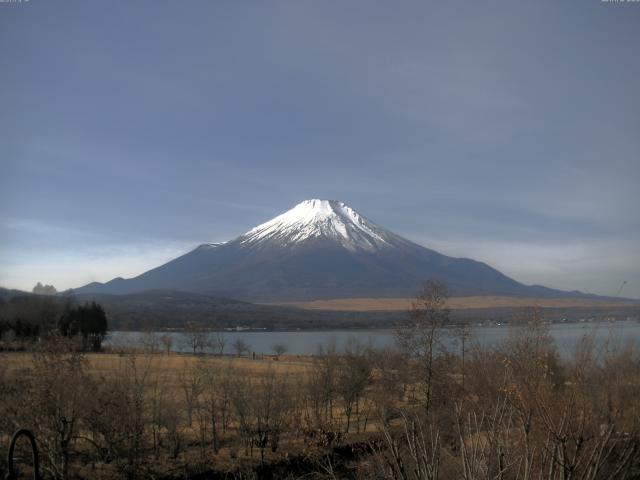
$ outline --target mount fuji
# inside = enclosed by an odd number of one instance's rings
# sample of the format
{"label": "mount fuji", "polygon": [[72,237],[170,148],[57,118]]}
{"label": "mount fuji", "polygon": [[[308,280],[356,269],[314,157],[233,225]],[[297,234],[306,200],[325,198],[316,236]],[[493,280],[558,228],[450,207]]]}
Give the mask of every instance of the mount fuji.
{"label": "mount fuji", "polygon": [[436,279],[445,283],[450,294],[456,296],[479,295],[495,295],[543,297],[587,296],[578,292],[566,292],[539,286],[527,286],[512,279],[484,263],[465,258],[453,258],[423,247],[375,224],[344,203],[338,201],[313,199],[301,202],[290,210],[256,227],[228,242],[201,245],[184,255],[131,279],[116,278],[104,284],[95,282],[74,290],[78,293],[127,294],[150,290],[175,290],[225,296],[260,302],[280,302],[361,297],[410,297],[416,295],[425,279]]}

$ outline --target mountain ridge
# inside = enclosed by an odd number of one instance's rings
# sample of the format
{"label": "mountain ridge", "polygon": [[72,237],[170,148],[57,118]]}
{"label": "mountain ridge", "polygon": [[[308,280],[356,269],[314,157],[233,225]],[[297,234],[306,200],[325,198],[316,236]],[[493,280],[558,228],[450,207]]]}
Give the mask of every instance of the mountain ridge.
{"label": "mountain ridge", "polygon": [[472,259],[449,257],[410,241],[374,223],[343,202],[332,200],[311,199],[303,201],[287,211],[227,242],[200,245],[188,253],[130,279],[117,278],[105,283],[94,282],[74,290],[79,293],[104,293],[121,294],[157,289],[171,289],[236,298],[249,301],[304,301],[337,298],[370,297],[410,297],[416,295],[425,279],[436,279],[445,282],[452,296],[479,295],[501,295],[541,297],[596,296],[579,292],[567,292],[542,286],[530,286],[522,284],[484,263]]}

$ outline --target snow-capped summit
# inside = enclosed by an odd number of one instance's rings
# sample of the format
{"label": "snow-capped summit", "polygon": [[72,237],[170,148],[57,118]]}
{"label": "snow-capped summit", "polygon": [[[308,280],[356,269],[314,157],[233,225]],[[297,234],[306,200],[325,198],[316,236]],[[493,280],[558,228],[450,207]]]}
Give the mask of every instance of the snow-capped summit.
{"label": "snow-capped summit", "polygon": [[325,239],[337,242],[348,250],[364,250],[371,251],[390,246],[394,235],[381,227],[366,219],[351,207],[342,202],[332,200],[310,199],[302,202],[286,212],[252,229],[240,237],[240,243],[247,245],[252,245],[268,242],[283,246],[294,246],[309,240]]}

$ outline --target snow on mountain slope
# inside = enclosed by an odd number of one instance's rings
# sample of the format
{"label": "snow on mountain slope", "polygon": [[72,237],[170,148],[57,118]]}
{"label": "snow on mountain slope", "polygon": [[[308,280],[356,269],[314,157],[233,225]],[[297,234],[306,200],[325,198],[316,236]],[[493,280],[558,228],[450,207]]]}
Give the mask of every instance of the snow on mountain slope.
{"label": "snow on mountain slope", "polygon": [[274,242],[281,246],[295,246],[308,240],[324,238],[337,242],[345,248],[352,251],[360,250],[371,251],[389,247],[394,243],[395,235],[361,216],[358,212],[342,202],[330,200],[311,199],[300,203],[290,210],[250,230],[238,239],[242,245],[253,245],[269,242]]}
{"label": "snow on mountain slope", "polygon": [[228,243],[228,242],[224,241],[226,242],[207,243],[199,245],[200,246],[196,248],[210,250],[218,248]]}

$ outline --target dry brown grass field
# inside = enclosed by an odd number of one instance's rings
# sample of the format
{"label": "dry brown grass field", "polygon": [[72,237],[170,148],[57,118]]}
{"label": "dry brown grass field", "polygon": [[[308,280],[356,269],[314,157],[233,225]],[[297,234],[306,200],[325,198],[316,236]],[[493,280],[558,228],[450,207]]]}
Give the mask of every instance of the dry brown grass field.
{"label": "dry brown grass field", "polygon": [[[468,297],[450,297],[448,301],[448,307],[453,310],[460,309],[522,308],[520,307],[557,308],[595,307],[601,308],[625,306],[623,305],[637,306],[640,302],[631,300],[621,300],[569,298],[537,298],[494,296],[472,296]],[[313,310],[358,311],[403,311],[409,308],[414,299],[408,298],[346,298],[344,299],[332,299],[303,302],[286,302],[277,304]]]}
{"label": "dry brown grass field", "polygon": [[[171,478],[177,468],[180,478],[213,468],[217,471],[243,475],[262,464],[281,461],[293,456],[318,454],[335,439],[339,438],[345,419],[344,407],[335,398],[330,404],[319,406],[315,414],[303,398],[302,390],[318,388],[316,394],[321,395],[316,379],[318,363],[313,357],[292,355],[248,357],[181,354],[124,350],[119,352],[81,353],[81,365],[75,373],[59,368],[73,370],[70,353],[58,352],[46,356],[44,365],[39,352],[0,352],[0,381],[1,385],[0,410],[11,427],[0,421],[0,450],[5,451],[13,428],[27,427],[41,432],[35,436],[41,441],[44,434],[56,437],[55,428],[33,425],[49,423],[35,414],[32,408],[62,410],[82,398],[81,404],[73,407],[97,411],[101,416],[97,430],[91,427],[91,421],[77,431],[70,468],[78,478],[131,478],[130,468],[140,469],[132,476],[143,478],[151,472]],[[145,446],[144,460],[136,459],[133,466],[125,460],[120,463],[97,454],[90,466],[77,462],[80,457],[95,455],[94,447],[102,442],[101,451],[112,449],[121,455],[135,447],[130,441],[138,435]],[[373,424],[363,424],[360,411],[350,419],[353,437],[374,430]],[[52,397],[40,391],[37,398],[30,398],[33,384],[55,382],[50,390],[61,389]],[[137,433],[129,429],[139,415],[142,427]],[[48,478],[66,478],[60,471],[48,471]],[[322,426],[310,417],[316,414],[323,416]],[[122,445],[109,435],[120,431]],[[361,401],[362,390],[354,400]],[[268,443],[261,444],[261,434]],[[366,376],[373,375],[368,366]],[[213,435],[214,422],[218,431]]]}
{"label": "dry brown grass field", "polygon": [[[163,374],[170,378],[177,377],[182,371],[203,367],[211,369],[238,368],[257,376],[270,369],[278,373],[302,373],[312,366],[311,357],[284,355],[277,360],[273,355],[255,359],[244,357],[178,354],[173,352],[169,355],[157,353],[153,354],[140,353],[136,355],[128,352],[124,353],[89,353],[85,354],[88,372],[98,375],[108,374],[122,367],[124,363],[133,358],[148,364],[150,374]],[[3,365],[6,374],[11,375],[32,367],[33,354],[29,352],[0,352],[0,360]]]}

